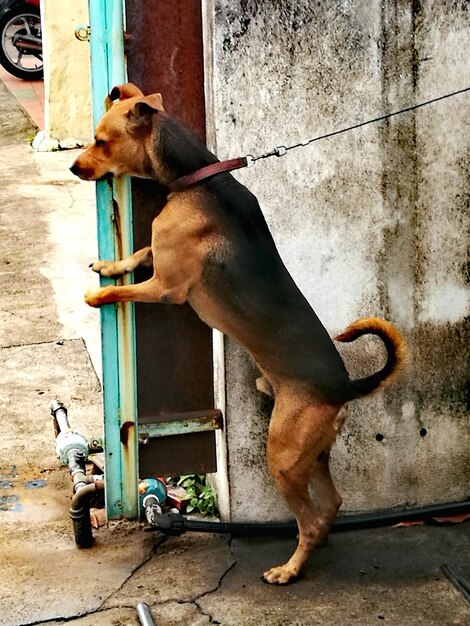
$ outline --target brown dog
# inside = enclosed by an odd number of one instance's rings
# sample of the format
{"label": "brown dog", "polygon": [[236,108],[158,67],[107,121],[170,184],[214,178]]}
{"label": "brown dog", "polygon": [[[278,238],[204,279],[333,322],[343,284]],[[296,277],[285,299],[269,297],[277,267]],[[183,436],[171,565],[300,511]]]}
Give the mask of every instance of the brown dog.
{"label": "brown dog", "polygon": [[[258,389],[273,396],[275,402],[270,424],[267,451],[269,468],[276,485],[296,517],[299,530],[298,546],[289,561],[264,573],[264,580],[270,583],[286,584],[298,575],[312,548],[324,541],[341,505],[341,499],[332,481],[329,470],[330,449],[345,418],[344,404],[369,394],[390,380],[403,366],[407,357],[406,343],[392,325],[375,317],[356,321],[335,339],[349,342],[364,334],[377,334],[386,346],[388,357],[382,370],[363,379],[351,380],[340,356],[323,326],[284,266],[255,197],[228,173],[222,173],[182,191],[169,193],[167,203],[153,223],[151,245],[123,260],[95,262],[93,269],[104,276],[121,275],[143,264],[155,267],[152,278],[140,284],[102,287],[88,291],[84,300],[92,306],[121,301],[131,301],[181,304],[188,301],[203,321],[238,340],[254,358],[263,376],[256,381]],[[71,168],[73,173],[85,180],[97,180],[126,173],[134,176],[151,178],[168,187],[177,179],[218,161],[186,128],[165,114],[160,94],[145,96],[132,83],[113,88],[109,99],[117,100],[103,117],[96,130],[94,143],[79,156]],[[316,489],[317,505],[309,497],[309,483]]]}

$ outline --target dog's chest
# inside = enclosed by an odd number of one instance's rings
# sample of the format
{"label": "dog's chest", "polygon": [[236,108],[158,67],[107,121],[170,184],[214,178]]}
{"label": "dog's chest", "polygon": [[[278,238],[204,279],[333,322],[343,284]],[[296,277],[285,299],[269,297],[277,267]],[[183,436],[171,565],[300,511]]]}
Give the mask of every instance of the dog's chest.
{"label": "dog's chest", "polygon": [[174,205],[170,207],[167,205],[162,212],[154,221],[152,225],[152,247],[155,268],[160,279],[165,284],[172,286],[179,281],[188,281],[193,284],[200,281],[202,273],[204,261],[211,247],[210,238],[211,226],[202,213],[189,209],[192,207]]}

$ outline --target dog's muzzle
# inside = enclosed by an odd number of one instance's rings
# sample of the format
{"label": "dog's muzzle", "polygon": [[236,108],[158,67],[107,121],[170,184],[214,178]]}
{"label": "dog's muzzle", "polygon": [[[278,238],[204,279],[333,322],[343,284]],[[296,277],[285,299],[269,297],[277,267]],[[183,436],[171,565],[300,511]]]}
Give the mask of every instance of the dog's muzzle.
{"label": "dog's muzzle", "polygon": [[76,161],[70,168],[71,172],[78,177],[83,180],[95,180],[100,181],[107,180],[113,178],[114,174],[111,172],[107,172],[97,179],[95,172],[92,168],[84,168],[80,166]]}

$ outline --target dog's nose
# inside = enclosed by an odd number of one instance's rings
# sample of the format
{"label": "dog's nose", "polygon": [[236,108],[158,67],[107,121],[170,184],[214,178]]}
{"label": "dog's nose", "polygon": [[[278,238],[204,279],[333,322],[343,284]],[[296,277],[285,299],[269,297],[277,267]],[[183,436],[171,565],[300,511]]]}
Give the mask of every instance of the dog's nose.
{"label": "dog's nose", "polygon": [[75,175],[79,175],[78,174],[80,170],[80,169],[76,162],[75,163],[74,162],[70,168],[69,168],[71,172]]}

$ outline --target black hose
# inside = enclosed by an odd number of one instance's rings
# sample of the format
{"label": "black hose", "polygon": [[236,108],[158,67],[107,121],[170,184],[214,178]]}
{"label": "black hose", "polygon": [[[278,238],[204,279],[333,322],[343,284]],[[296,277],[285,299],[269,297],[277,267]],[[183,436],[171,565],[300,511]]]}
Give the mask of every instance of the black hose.
{"label": "black hose", "polygon": [[[219,533],[236,535],[269,534],[283,534],[292,535],[298,532],[296,521],[286,522],[215,522],[195,520],[189,520],[180,514],[161,514],[150,501],[146,509],[146,517],[150,524],[158,530],[169,535],[177,535],[187,532],[198,532]],[[394,525],[400,522],[421,520],[428,521],[436,517],[448,517],[470,513],[470,500],[451,503],[432,505],[413,509],[395,510],[355,515],[348,515],[338,518],[331,527],[331,532],[341,532]]]}
{"label": "black hose", "polygon": [[424,521],[429,522],[438,517],[451,517],[470,513],[470,500],[449,503],[445,503],[409,509],[395,509],[386,511],[356,515],[357,516],[344,516],[337,519],[331,528],[331,532],[339,532],[371,528],[376,528],[394,525],[401,522]]}
{"label": "black hose", "polygon": [[470,588],[466,582],[447,564],[443,564],[440,568],[442,572],[454,586],[464,597],[466,601],[470,603]]}

